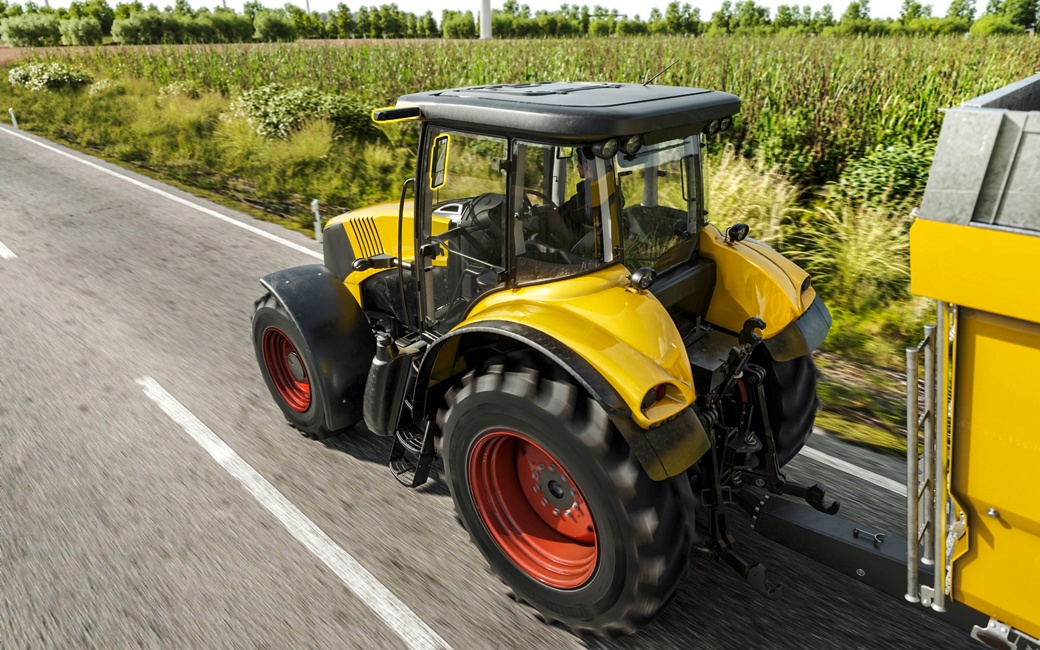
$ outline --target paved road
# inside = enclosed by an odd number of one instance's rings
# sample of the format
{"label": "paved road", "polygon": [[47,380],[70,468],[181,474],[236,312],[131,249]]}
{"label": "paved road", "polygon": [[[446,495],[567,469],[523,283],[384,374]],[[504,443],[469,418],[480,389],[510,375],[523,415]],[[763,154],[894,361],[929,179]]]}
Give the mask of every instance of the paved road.
{"label": "paved road", "polygon": [[[314,261],[315,242],[101,162],[0,129],[0,609],[0,647],[119,647],[133,645],[176,647],[356,647],[565,648],[584,644],[560,629],[543,625],[508,598],[457,524],[443,481],[412,492],[398,486],[385,467],[387,441],[357,431],[320,443],[306,440],[285,425],[260,378],[247,332],[259,277],[273,270]],[[748,558],[764,561],[789,588],[786,600],[771,603],[757,596],[718,563],[697,556],[673,606],[642,634],[595,647],[648,648],[862,648],[975,647],[961,632],[899,601],[872,591],[744,532]],[[845,497],[845,517],[898,534],[902,529],[901,496],[801,457],[791,465],[792,476],[817,477]],[[812,446],[901,481],[901,463],[816,436]]]}

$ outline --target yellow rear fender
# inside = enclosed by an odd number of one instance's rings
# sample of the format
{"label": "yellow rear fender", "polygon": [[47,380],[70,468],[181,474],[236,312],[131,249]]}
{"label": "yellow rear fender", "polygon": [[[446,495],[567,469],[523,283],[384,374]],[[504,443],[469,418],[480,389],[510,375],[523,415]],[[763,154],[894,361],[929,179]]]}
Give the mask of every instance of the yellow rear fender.
{"label": "yellow rear fender", "polygon": [[504,353],[536,354],[540,359],[537,365],[541,371],[554,365],[571,376],[572,381],[603,407],[609,418],[628,443],[636,457],[652,479],[661,480],[681,474],[698,460],[709,448],[710,444],[701,422],[692,408],[687,408],[652,428],[642,429],[634,421],[631,412],[618,391],[601,373],[571,348],[541,331],[513,321],[482,320],[459,327],[440,339],[426,352],[419,370],[413,401],[413,411],[434,418],[441,400],[431,398],[431,394],[440,394],[452,380],[479,366],[487,359]]}
{"label": "yellow rear fender", "polygon": [[706,317],[709,323],[735,333],[741,331],[746,320],[753,317],[761,318],[767,324],[762,333],[767,348],[776,361],[789,360],[809,353],[821,344],[830,328],[831,316],[811,285],[809,274],[778,252],[754,240],[727,242],[723,234],[712,224],[702,230],[700,238],[700,255],[716,261],[717,279]]}
{"label": "yellow rear fender", "polygon": [[[584,359],[614,386],[640,428],[648,428],[678,413],[690,405],[696,397],[689,360],[681,338],[667,312],[653,295],[630,288],[627,270],[620,264],[596,272],[558,281],[490,294],[476,304],[460,327],[485,321],[517,322],[546,334]],[[644,409],[643,402],[649,391],[665,385],[665,396]]]}

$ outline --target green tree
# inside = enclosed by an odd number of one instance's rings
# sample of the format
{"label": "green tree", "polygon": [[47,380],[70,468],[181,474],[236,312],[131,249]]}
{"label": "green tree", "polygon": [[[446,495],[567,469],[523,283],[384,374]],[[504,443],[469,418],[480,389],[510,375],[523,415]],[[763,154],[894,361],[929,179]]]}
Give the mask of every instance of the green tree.
{"label": "green tree", "polygon": [[722,33],[729,33],[734,26],[733,21],[733,8],[730,0],[724,0],[718,10],[712,14],[710,23],[712,31]]}
{"label": "green tree", "polygon": [[354,35],[355,26],[353,14],[346,4],[341,3],[337,6],[335,23],[337,33],[340,38],[350,38]]}
{"label": "green tree", "polygon": [[463,39],[472,39],[477,37],[477,30],[474,16],[472,11],[463,12],[451,10],[444,10],[442,14],[442,20],[441,27],[444,38]]}
{"label": "green tree", "polygon": [[424,38],[435,38],[441,36],[441,31],[433,15],[432,11],[428,11],[419,19],[420,33]]}
{"label": "green tree", "polygon": [[841,18],[842,23],[854,21],[870,20],[869,0],[852,0],[847,7]]}
{"label": "green tree", "polygon": [[736,4],[734,9],[733,20],[735,20],[737,29],[744,30],[752,30],[769,24],[769,10],[765,7],[758,5],[752,0],[742,0]]}
{"label": "green tree", "polygon": [[967,20],[969,23],[975,19],[976,8],[975,7],[975,0],[952,0],[947,13],[947,17]]}
{"label": "green tree", "polygon": [[814,29],[820,31],[825,28],[835,25],[835,21],[832,8],[830,4],[825,4],[819,11],[815,13],[812,20]]}
{"label": "green tree", "polygon": [[368,37],[368,33],[370,26],[370,13],[367,7],[361,6],[355,14],[355,35],[359,38],[364,38]]}
{"label": "green tree", "polygon": [[1004,7],[1004,13],[1012,24],[1028,29],[1035,26],[1037,21],[1038,6],[1038,0],[1005,0]]}
{"label": "green tree", "polygon": [[800,16],[798,7],[784,4],[782,4],[777,7],[775,16],[773,20],[774,27],[779,30],[796,26],[800,23]]}
{"label": "green tree", "polygon": [[289,42],[297,40],[297,33],[295,25],[291,18],[281,11],[262,10],[256,14],[253,22],[255,30],[254,39],[263,42],[285,41]]}
{"label": "green tree", "polygon": [[903,0],[901,11],[899,18],[899,22],[904,25],[908,25],[913,21],[917,19],[931,17],[932,9],[930,5],[923,5],[916,0]]}

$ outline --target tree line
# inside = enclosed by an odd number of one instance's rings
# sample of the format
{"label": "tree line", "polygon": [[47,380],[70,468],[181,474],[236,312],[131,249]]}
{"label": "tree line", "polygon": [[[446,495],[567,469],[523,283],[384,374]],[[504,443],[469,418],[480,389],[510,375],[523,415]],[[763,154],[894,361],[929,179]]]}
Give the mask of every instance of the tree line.
{"label": "tree line", "polygon": [[[224,8],[192,8],[187,0],[162,8],[136,0],[111,5],[105,0],[74,0],[68,8],[42,7],[30,0],[23,5],[0,0],[0,39],[11,46],[93,45],[108,41],[127,44],[263,42],[345,38],[441,38],[467,39],[478,37],[477,16],[471,11],[443,10],[439,22],[430,10],[421,15],[403,11],[395,4],[350,9],[344,2],[328,12],[307,11],[289,2],[281,8],[266,8],[257,0],[246,1],[242,13]],[[558,11],[534,11],[515,0],[508,0],[492,13],[492,30],[495,38],[598,37],[640,35],[783,34],[857,35],[977,33],[982,34],[1022,33],[1035,30],[1040,0],[989,0],[982,14],[976,17],[976,0],[953,0],[945,16],[934,16],[932,7],[917,0],[904,0],[899,18],[879,19],[870,17],[869,0],[853,0],[842,15],[836,18],[829,3],[814,12],[809,5],[779,5],[774,13],[752,0],[725,0],[719,10],[706,17],[688,3],[671,2],[663,12],[654,7],[644,20],[640,15],[629,16],[598,6],[563,4]]]}

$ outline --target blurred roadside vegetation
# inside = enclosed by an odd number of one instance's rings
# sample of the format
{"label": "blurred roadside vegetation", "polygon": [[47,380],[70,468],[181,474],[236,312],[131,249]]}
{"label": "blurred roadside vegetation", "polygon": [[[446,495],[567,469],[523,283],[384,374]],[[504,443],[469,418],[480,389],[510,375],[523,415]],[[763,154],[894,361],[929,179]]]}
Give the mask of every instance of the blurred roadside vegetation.
{"label": "blurred roadside vegetation", "polygon": [[896,451],[902,439],[903,349],[917,342],[934,306],[909,295],[908,233],[912,210],[921,198],[942,117],[941,110],[1034,73],[1040,50],[1034,37],[963,38],[951,37],[830,38],[740,35],[492,42],[370,41],[339,44],[216,45],[37,50],[0,76],[0,104],[13,107],[22,128],[249,209],[306,232],[311,229],[310,199],[319,198],[325,217],[397,197],[403,180],[414,173],[417,133],[412,124],[374,126],[367,117],[373,107],[391,105],[398,95],[421,89],[556,78],[634,81],[676,59],[685,62],[664,73],[659,83],[717,88],[742,96],[742,110],[731,132],[708,139],[710,216],[721,227],[746,221],[753,235],[806,267],[835,321],[818,360],[822,371],[820,425],[845,438]]}
{"label": "blurred roadside vegetation", "polygon": [[[301,39],[391,39],[418,38],[473,39],[478,35],[477,18],[472,11],[444,10],[438,20],[430,10],[421,15],[400,10],[396,4],[361,6],[354,10],[342,2],[329,12],[307,11],[291,3],[275,8],[264,7],[258,0],[245,1],[242,13],[222,7],[193,9],[187,0],[179,0],[161,10],[154,4],[145,5],[139,0],[117,3],[114,8],[105,0],[73,0],[67,8],[0,0],[0,40],[11,46],[95,45],[104,42],[139,44],[279,42]],[[1037,0],[990,0],[983,11],[978,13],[975,0],[952,0],[944,16],[933,16],[932,7],[917,0],[904,0],[897,19],[871,18],[869,0],[852,0],[839,18],[828,3],[815,12],[807,5],[781,4],[774,13],[752,0],[727,0],[709,16],[702,16],[699,8],[674,0],[662,11],[653,7],[644,18],[595,5],[562,4],[559,10],[532,10],[517,0],[506,0],[500,9],[492,10],[492,30],[496,38],[558,38],[654,35],[819,35],[824,36],[885,35],[1020,34],[1034,28],[1037,18]]]}

